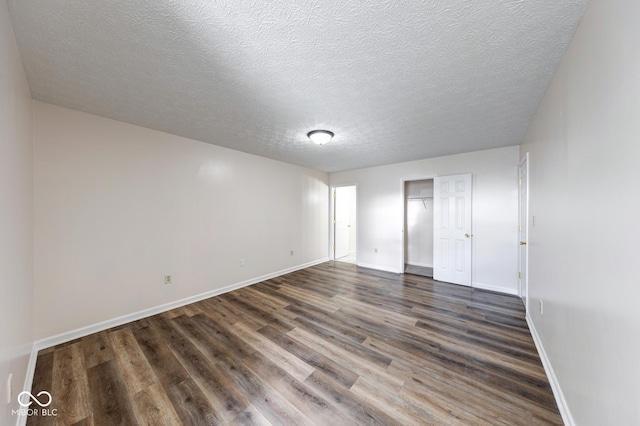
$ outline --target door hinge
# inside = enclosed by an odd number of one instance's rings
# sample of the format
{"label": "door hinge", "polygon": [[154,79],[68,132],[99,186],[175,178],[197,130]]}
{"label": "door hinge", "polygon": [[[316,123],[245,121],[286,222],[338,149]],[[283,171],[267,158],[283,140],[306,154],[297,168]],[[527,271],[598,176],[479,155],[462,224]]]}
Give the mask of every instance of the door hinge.
{"label": "door hinge", "polygon": [[523,185],[522,184],[522,180],[520,177],[518,182],[519,186]]}
{"label": "door hinge", "polygon": [[518,278],[521,279],[521,272],[518,273]]}
{"label": "door hinge", "polygon": [[333,248],[334,252],[336,250],[336,246],[334,244]]}
{"label": "door hinge", "polygon": [[333,224],[335,225],[336,224],[336,220],[333,220]]}
{"label": "door hinge", "polygon": [[[520,232],[522,231],[522,227],[520,225],[518,228],[519,233]],[[334,222],[335,224],[335,221]]]}

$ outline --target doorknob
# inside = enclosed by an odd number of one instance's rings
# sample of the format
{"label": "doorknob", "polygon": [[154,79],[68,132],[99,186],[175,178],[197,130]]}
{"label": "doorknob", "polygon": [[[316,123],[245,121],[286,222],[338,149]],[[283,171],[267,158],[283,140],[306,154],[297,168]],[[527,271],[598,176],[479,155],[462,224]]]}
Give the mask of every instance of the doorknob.
{"label": "doorknob", "polygon": [[471,237],[471,235],[467,233],[465,233],[465,238],[467,238]]}
{"label": "doorknob", "polygon": [[520,243],[521,247],[522,245],[526,245],[527,243],[524,241],[520,241],[519,245]]}

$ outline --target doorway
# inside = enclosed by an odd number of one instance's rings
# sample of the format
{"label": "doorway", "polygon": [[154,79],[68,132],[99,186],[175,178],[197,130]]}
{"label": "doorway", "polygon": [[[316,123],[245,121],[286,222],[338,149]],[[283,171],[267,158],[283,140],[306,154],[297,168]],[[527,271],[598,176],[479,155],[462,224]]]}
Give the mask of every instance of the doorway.
{"label": "doorway", "polygon": [[528,297],[528,224],[529,210],[528,185],[529,155],[527,153],[519,165],[519,179],[518,183],[519,193],[519,272],[519,294],[525,306],[525,311],[528,311],[527,301]]}
{"label": "doorway", "polygon": [[405,207],[405,222],[404,227],[405,231],[404,246],[404,272],[410,274],[433,277],[433,242],[434,184],[433,179],[404,181]]}
{"label": "doorway", "polygon": [[356,264],[357,262],[357,189],[355,185],[350,186],[340,186],[333,189],[333,255],[333,259],[337,261]]}

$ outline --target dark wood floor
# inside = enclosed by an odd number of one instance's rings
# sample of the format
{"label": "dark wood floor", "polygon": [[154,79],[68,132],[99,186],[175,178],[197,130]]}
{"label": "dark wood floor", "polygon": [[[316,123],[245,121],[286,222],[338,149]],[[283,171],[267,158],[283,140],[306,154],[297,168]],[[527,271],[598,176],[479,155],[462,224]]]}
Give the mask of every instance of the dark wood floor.
{"label": "dark wood floor", "polygon": [[562,423],[542,366],[525,321],[519,298],[437,282],[420,276],[389,274],[338,262],[329,262],[102,332],[39,352],[32,392],[50,390],[58,417],[30,417],[27,424],[105,425],[165,424],[169,425],[248,424],[332,425],[373,424],[458,424],[525,425]]}

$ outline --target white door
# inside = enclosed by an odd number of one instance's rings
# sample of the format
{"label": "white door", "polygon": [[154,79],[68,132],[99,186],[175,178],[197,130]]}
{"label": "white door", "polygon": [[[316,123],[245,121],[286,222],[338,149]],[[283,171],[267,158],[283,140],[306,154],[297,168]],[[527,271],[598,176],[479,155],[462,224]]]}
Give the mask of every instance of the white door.
{"label": "white door", "polygon": [[349,255],[350,251],[350,203],[347,194],[339,188],[336,188],[334,194],[334,201],[335,211],[334,209],[335,229],[334,233],[335,239],[335,247],[334,258],[337,259]]}
{"label": "white door", "polygon": [[462,285],[471,286],[471,237],[472,233],[471,222],[472,174],[462,174],[449,176],[435,177],[434,183],[434,279]]}
{"label": "white door", "polygon": [[523,301],[526,309],[528,309],[527,304],[527,291],[528,253],[528,249],[527,245],[528,241],[528,155],[520,162],[519,171],[519,257],[519,294]]}

